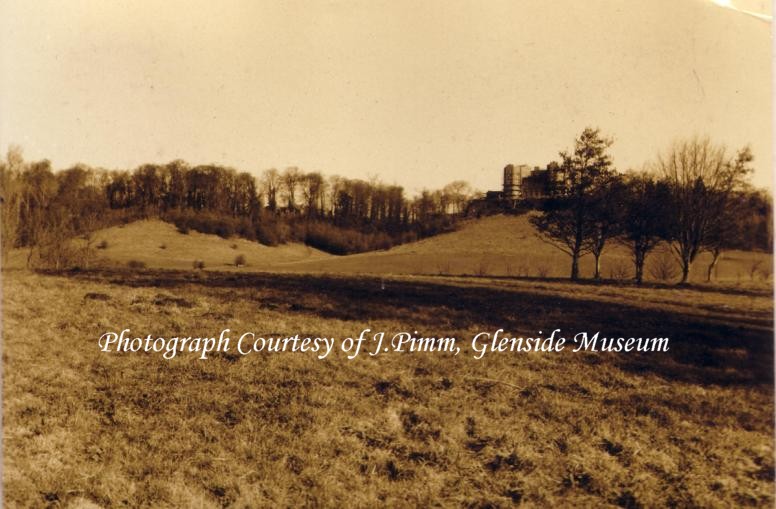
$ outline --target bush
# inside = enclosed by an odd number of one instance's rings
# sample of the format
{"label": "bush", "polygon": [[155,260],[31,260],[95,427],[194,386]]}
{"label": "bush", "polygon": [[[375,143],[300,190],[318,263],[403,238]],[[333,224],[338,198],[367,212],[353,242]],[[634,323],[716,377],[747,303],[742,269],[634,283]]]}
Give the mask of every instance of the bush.
{"label": "bush", "polygon": [[237,218],[206,211],[201,211],[197,212],[189,210],[172,211],[163,215],[162,219],[174,223],[180,233],[187,234],[192,230],[208,234],[215,234],[223,238],[227,238],[234,235],[240,230],[245,235],[251,236],[252,229],[250,226],[250,221],[246,218]]}
{"label": "bush", "polygon": [[103,250],[108,248],[108,243],[106,240],[102,240],[97,244],[96,248],[99,249]]}
{"label": "bush", "polygon": [[482,259],[478,264],[475,269],[475,274],[478,276],[482,277],[488,275],[489,271],[489,265],[487,261],[488,260]]}
{"label": "bush", "polygon": [[244,254],[240,254],[235,257],[234,261],[234,265],[237,267],[244,266],[246,265],[246,258]]}
{"label": "bush", "polygon": [[452,271],[450,259],[444,258],[437,263],[438,275],[451,275]]}
{"label": "bush", "polygon": [[192,265],[195,270],[202,270],[205,268],[205,264],[204,261],[200,260],[194,260]]}
{"label": "bush", "polygon": [[341,228],[324,222],[314,222],[306,225],[303,236],[305,244],[333,254],[344,255],[368,251],[389,249],[394,245],[390,236],[384,232],[364,233],[357,230]]}
{"label": "bush", "polygon": [[173,223],[180,233],[187,234],[192,230],[208,234],[215,234],[225,238],[236,236],[271,246],[275,246],[291,241],[297,241],[333,254],[343,255],[368,251],[389,249],[395,245],[415,241],[422,238],[454,230],[455,226],[454,218],[444,215],[430,217],[422,225],[386,227],[388,231],[377,225],[359,222],[336,224],[332,221],[320,219],[308,219],[298,216],[289,216],[277,215],[264,211],[259,211],[251,217],[236,217],[218,212],[185,209],[168,211],[160,216],[163,220]]}
{"label": "bush", "polygon": [[159,246],[159,249],[165,250],[167,248],[166,243],[165,245],[164,243]]}
{"label": "bush", "polygon": [[609,275],[610,279],[617,280],[625,280],[631,277],[631,269],[630,264],[623,260],[615,260],[611,265],[609,269]]}
{"label": "bush", "polygon": [[254,236],[261,244],[269,246],[276,246],[285,242],[289,238],[290,229],[286,223],[279,221],[272,216],[266,215],[255,222],[254,231]]}
{"label": "bush", "polygon": [[127,266],[132,269],[145,269],[146,267],[146,263],[142,261],[136,260],[131,260],[127,262]]}
{"label": "bush", "polygon": [[662,252],[652,258],[648,271],[652,278],[661,282],[668,282],[677,278],[680,272],[678,264],[675,258],[670,253]]}

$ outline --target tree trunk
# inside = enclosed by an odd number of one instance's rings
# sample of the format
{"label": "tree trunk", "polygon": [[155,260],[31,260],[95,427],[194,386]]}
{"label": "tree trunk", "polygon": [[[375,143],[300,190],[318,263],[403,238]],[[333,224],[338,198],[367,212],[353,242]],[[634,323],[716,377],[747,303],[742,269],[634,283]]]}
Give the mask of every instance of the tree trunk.
{"label": "tree trunk", "polygon": [[594,278],[595,280],[599,280],[601,279],[600,268],[600,258],[602,253],[598,252],[600,253],[594,253],[595,261],[595,269]]}
{"label": "tree trunk", "polygon": [[643,272],[645,261],[645,255],[638,252],[634,258],[635,270],[635,280],[637,285],[641,285],[643,281]]}
{"label": "tree trunk", "polygon": [[712,278],[713,272],[719,260],[721,255],[721,251],[715,248],[712,252],[712,260],[708,267],[707,272],[707,282],[711,282]]}
{"label": "tree trunk", "polygon": [[688,284],[689,280],[691,265],[691,261],[687,258],[682,258],[682,278],[679,284],[684,285]]}
{"label": "tree trunk", "polygon": [[571,280],[575,281],[579,279],[579,253],[573,253],[572,256],[571,277],[570,275]]}

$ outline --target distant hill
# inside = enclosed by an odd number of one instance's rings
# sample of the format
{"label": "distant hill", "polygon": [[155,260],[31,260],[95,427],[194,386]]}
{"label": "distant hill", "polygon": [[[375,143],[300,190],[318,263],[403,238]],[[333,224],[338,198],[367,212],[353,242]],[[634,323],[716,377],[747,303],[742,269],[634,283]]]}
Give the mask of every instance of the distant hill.
{"label": "distant hill", "polygon": [[465,221],[457,231],[428,238],[412,243],[401,245],[386,251],[364,253],[322,260],[316,260],[295,264],[295,269],[301,269],[331,272],[384,273],[405,274],[456,274],[534,276],[542,274],[550,277],[567,275],[568,257],[539,239],[534,228],[529,222],[528,215],[517,216],[498,215]]}
{"label": "distant hill", "polygon": [[[466,221],[457,231],[428,238],[412,243],[401,245],[386,251],[364,253],[341,257],[322,258],[294,263],[288,269],[340,273],[470,275],[537,277],[568,277],[570,270],[570,258],[559,250],[540,239],[529,221],[530,214],[519,216],[497,215]],[[772,261],[771,254],[735,251],[724,254],[717,268],[717,278],[721,280],[746,282],[752,279],[763,279],[763,273],[769,274]],[[602,277],[607,278],[625,279],[633,276],[633,265],[627,249],[612,242],[602,257]],[[693,267],[692,281],[705,281],[708,254],[701,254]],[[661,249],[649,255],[645,279],[652,279],[650,268],[661,259],[667,259],[671,265],[670,254]],[[581,259],[581,277],[591,277],[594,270],[593,256],[588,255]]]}
{"label": "distant hill", "polygon": [[268,270],[281,267],[286,264],[303,260],[317,260],[332,256],[302,244],[292,243],[274,247],[265,246],[258,243],[239,238],[225,239],[218,236],[192,231],[186,234],[180,233],[174,225],[158,220],[143,220],[98,231],[94,236],[96,246],[104,241],[107,245],[104,249],[96,250],[100,259],[111,264],[125,266],[132,260],[143,262],[150,268],[191,269],[195,260],[203,261],[206,269],[235,269],[235,258],[239,255],[245,256],[246,266],[239,270]]}
{"label": "distant hill", "polygon": [[[102,264],[124,268],[132,261],[140,262],[149,268],[192,270],[194,260],[202,260],[207,270],[271,271],[288,272],[319,272],[349,274],[459,275],[567,278],[569,274],[570,258],[539,238],[527,215],[517,216],[497,215],[464,221],[456,231],[397,246],[389,250],[342,256],[335,256],[299,243],[291,243],[273,247],[238,238],[225,239],[215,235],[194,232],[183,234],[173,225],[159,220],[143,220],[98,231],[94,235],[94,246],[104,243],[105,247],[96,251]],[[762,282],[771,274],[772,256],[766,253],[732,251],[724,253],[716,271],[716,280],[730,282]],[[627,279],[633,276],[633,267],[628,250],[612,242],[602,257],[602,277],[609,279]],[[658,250],[648,257],[645,280],[656,280],[652,269],[662,258],[671,266],[675,265],[669,253]],[[704,282],[710,256],[701,254],[693,267],[692,281]],[[24,267],[27,249],[14,252],[6,267]],[[581,258],[581,276],[588,279],[593,273],[593,259],[589,255]],[[246,266],[236,267],[235,260],[240,254],[245,257]]]}

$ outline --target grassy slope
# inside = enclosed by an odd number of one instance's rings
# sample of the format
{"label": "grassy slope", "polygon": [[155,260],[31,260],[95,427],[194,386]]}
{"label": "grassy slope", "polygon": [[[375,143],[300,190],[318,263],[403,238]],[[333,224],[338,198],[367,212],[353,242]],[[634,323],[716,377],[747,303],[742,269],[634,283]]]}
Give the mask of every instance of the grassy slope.
{"label": "grassy slope", "polygon": [[[224,239],[217,236],[193,232],[183,235],[172,225],[158,220],[140,221],[100,231],[94,235],[95,245],[104,240],[108,243],[107,249],[97,251],[99,257],[110,265],[123,267],[131,260],[143,261],[149,268],[170,269],[190,269],[194,260],[203,260],[207,269],[217,270],[319,272],[361,274],[470,275],[567,278],[570,262],[568,256],[539,239],[527,216],[514,217],[501,215],[466,221],[458,231],[395,247],[391,250],[346,256],[334,256],[298,243],[269,247],[242,239]],[[767,279],[760,273],[752,274],[753,267],[758,264],[758,271],[770,271],[773,256],[763,253],[732,251],[724,254],[717,268],[715,280],[729,284],[768,286]],[[627,250],[613,242],[602,258],[603,277],[613,278],[612,268],[626,270],[618,279],[631,277],[633,268]],[[695,263],[691,281],[704,282],[709,257],[705,252]],[[581,269],[583,277],[591,277],[593,270],[593,259],[589,255],[582,258]],[[13,255],[9,266],[23,267],[26,253],[19,251]],[[646,280],[652,279],[649,268],[662,251],[658,250],[648,258]],[[234,267],[235,256],[245,254],[248,266],[239,268]]]}
{"label": "grassy slope", "polygon": [[[67,278],[16,272],[4,273],[4,489],[7,505],[26,507],[94,502],[104,506],[183,507],[337,505],[509,505],[517,501],[544,506],[770,506],[773,502],[772,349],[769,294],[718,295],[703,289],[684,289],[679,302],[727,302],[727,309],[710,305],[707,317],[677,313],[660,288],[637,289],[649,305],[636,305],[631,294],[617,297],[618,288],[546,282],[493,282],[490,289],[452,278],[370,278],[172,273],[106,273]],[[460,338],[501,327],[518,334],[554,327],[672,336],[671,353],[640,356],[609,354],[499,354],[476,362],[467,353],[451,358],[435,354],[397,354],[347,361],[341,354],[321,362],[306,354],[240,357],[222,355],[203,362],[186,355],[168,362],[154,355],[102,354],[95,341],[103,331],[126,327],[153,335],[215,334],[224,327],[268,333],[346,336],[365,328],[392,331],[415,329],[426,335],[453,335]],[[759,325],[718,323],[757,310]]]}
{"label": "grassy slope", "polygon": [[150,268],[191,268],[194,259],[205,261],[206,268],[222,270],[234,266],[235,257],[241,253],[246,257],[248,269],[263,270],[290,262],[328,257],[328,255],[318,250],[299,244],[294,243],[275,247],[269,247],[239,238],[224,239],[217,236],[193,231],[187,234],[180,234],[174,225],[157,220],[150,220],[131,223],[122,227],[114,227],[96,233],[95,238],[98,243],[102,240],[108,241],[108,248],[100,251],[100,256],[123,265],[130,260],[144,261]]}
{"label": "grassy slope", "polygon": [[[158,220],[143,220],[98,231],[93,235],[95,247],[103,241],[107,242],[107,248],[96,250],[98,258],[104,264],[125,267],[130,260],[143,262],[150,268],[181,269],[191,269],[195,260],[204,260],[206,269],[225,270],[238,270],[233,264],[236,257],[241,254],[245,256],[248,265],[239,270],[266,270],[292,262],[325,258],[331,256],[321,251],[298,243],[291,243],[275,247],[266,246],[240,238],[224,239],[215,235],[205,234],[193,231],[187,234],[180,233],[174,225]],[[11,256],[8,266],[15,268],[24,267],[28,250],[16,250]]]}
{"label": "grassy slope", "polygon": [[[527,216],[516,217],[499,215],[466,222],[458,231],[399,246],[388,251],[308,261],[294,264],[294,270],[303,270],[349,273],[441,274],[477,274],[494,275],[567,277],[570,269],[570,260],[568,256],[539,239]],[[752,263],[760,262],[763,269],[771,267],[771,256],[767,254],[734,251],[725,253],[718,266],[717,280],[732,282],[749,282]],[[602,261],[603,277],[611,277],[612,266],[621,266],[632,273],[632,264],[626,249],[613,243],[605,252]],[[693,281],[704,281],[709,258],[708,254],[702,254],[694,265]],[[582,258],[581,270],[584,277],[590,277],[594,271],[592,256]],[[650,279],[649,270],[645,278]]]}

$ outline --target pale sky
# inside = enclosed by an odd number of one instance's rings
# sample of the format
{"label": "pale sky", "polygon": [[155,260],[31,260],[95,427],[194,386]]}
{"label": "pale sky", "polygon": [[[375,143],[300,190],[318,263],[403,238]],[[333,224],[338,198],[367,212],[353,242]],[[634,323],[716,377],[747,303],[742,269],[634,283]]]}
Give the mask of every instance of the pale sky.
{"label": "pale sky", "polygon": [[767,22],[723,5],[771,16],[769,1],[652,0],[496,1],[319,1],[0,1],[0,151],[19,143],[28,160],[49,158],[57,169],[79,162],[112,169],[181,158],[193,164],[218,163],[258,174],[266,168],[296,167],[363,179],[377,174],[383,182],[403,184],[410,193],[463,178],[482,190],[499,188],[502,168],[508,163],[546,165],[588,125],[597,126],[616,139],[611,151],[618,169],[639,168],[677,138],[701,134],[735,149],[749,142],[756,157],[754,184],[770,188],[772,156],[771,29]]}

